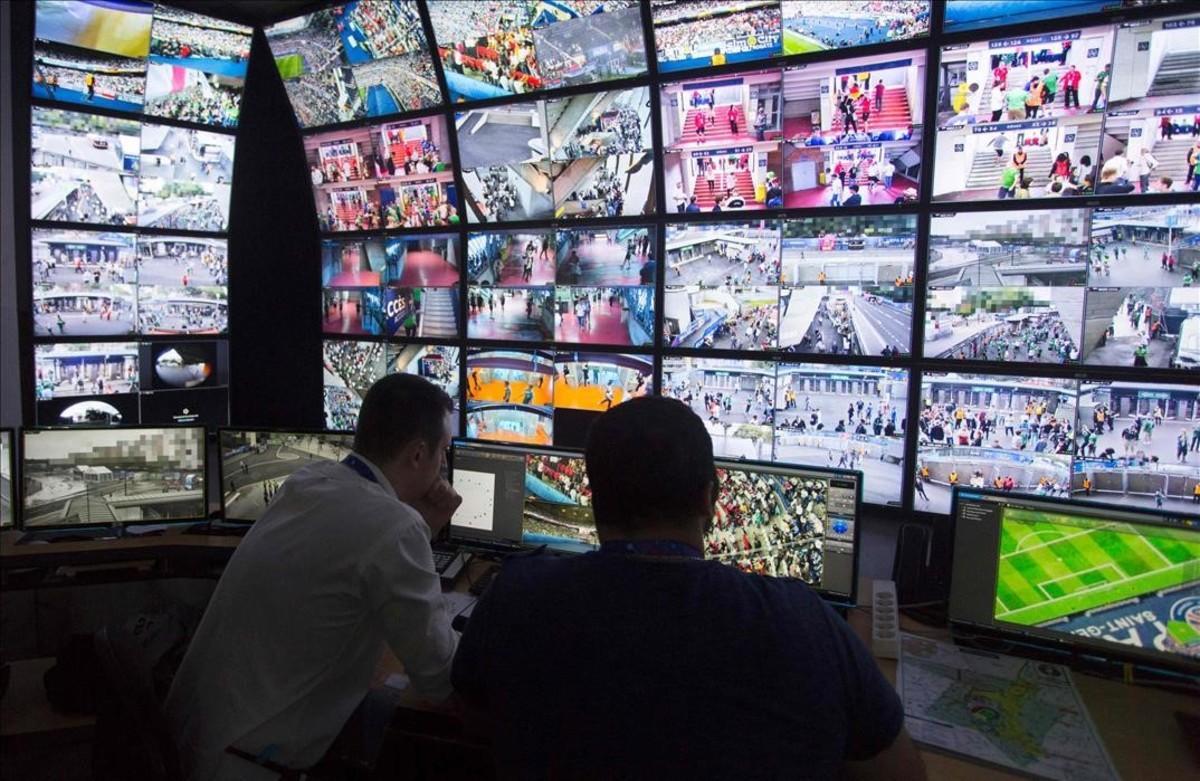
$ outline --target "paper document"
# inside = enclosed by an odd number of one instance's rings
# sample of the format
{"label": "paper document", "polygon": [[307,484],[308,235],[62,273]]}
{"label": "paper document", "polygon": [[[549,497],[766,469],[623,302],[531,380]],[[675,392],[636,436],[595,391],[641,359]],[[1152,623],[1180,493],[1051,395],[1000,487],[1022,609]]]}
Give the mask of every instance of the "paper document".
{"label": "paper document", "polygon": [[914,741],[1044,778],[1078,781],[1107,781],[1119,778],[1066,668],[1056,664],[973,650],[910,635],[903,635],[896,684],[904,705],[907,727]]}

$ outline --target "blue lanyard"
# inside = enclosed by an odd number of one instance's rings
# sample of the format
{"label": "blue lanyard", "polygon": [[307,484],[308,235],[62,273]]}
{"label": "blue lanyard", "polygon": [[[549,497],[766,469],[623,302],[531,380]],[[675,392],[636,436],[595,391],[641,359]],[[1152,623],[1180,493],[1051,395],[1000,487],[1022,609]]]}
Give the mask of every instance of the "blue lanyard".
{"label": "blue lanyard", "polygon": [[598,552],[605,554],[635,555],[657,557],[676,557],[702,559],[703,555],[702,551],[688,544],[672,540],[649,540],[645,541],[623,540],[615,540],[602,543]]}
{"label": "blue lanyard", "polygon": [[378,484],[378,479],[367,463],[352,453],[343,459],[341,463],[372,483]]}

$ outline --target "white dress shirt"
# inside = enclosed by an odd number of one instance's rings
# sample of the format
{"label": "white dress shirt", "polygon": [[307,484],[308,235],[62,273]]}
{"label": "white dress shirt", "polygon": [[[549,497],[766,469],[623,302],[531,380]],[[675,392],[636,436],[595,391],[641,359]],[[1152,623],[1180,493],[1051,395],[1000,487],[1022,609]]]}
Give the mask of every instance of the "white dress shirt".
{"label": "white dress shirt", "polygon": [[165,707],[187,779],[271,778],[259,767],[224,752],[231,745],[289,767],[308,767],[318,762],[368,690],[386,641],[402,662],[416,691],[434,700],[450,695],[449,671],[458,640],[442,607],[440,582],[433,566],[429,527],[416,511],[400,501],[379,468],[362,458],[376,480],[372,482],[343,463],[324,461],[298,470],[285,483],[234,553],[218,584],[172,686]]}

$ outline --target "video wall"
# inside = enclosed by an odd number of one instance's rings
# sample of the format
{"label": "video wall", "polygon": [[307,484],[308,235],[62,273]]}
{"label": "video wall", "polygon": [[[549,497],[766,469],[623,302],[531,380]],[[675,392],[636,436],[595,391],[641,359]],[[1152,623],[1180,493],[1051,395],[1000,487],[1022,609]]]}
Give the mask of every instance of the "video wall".
{"label": "video wall", "polygon": [[[1092,0],[932,3],[927,0],[477,0],[352,0],[269,26],[265,36],[299,125],[320,232],[321,324],[324,427],[351,430],[369,384],[391,371],[425,375],[456,399],[458,434],[477,439],[579,447],[594,416],[632,397],[659,392],[685,401],[704,420],[721,456],[862,470],[867,502],[945,514],[954,484],[1182,509],[1200,492],[1200,14],[1171,0]],[[224,231],[230,185],[218,128],[35,100],[35,137],[59,135],[34,162],[46,207],[35,219],[35,287],[51,306],[38,315],[38,348],[93,348],[104,356],[103,398],[124,398],[169,380],[223,383]],[[85,401],[101,395],[91,376],[60,369],[47,377]],[[91,297],[79,316],[53,302]],[[189,347],[164,358],[144,345]]]}
{"label": "video wall", "polygon": [[[952,3],[934,9],[924,0],[849,2],[504,2],[426,2],[446,87],[446,109],[305,133],[321,229],[325,425],[350,430],[367,387],[389,371],[420,373],[445,387],[460,407],[459,433],[470,438],[579,447],[594,416],[631,397],[658,392],[687,402],[705,422],[721,456],[862,470],[866,501],[944,514],[955,484],[1058,496],[1079,495],[1181,509],[1200,492],[1200,201],[1192,195],[1200,178],[1200,17],[1168,2]],[[1013,34],[1013,25],[1035,21],[1038,34]]]}
{"label": "video wall", "polygon": [[36,7],[30,139],[30,248],[35,418],[38,425],[228,423],[228,232],[238,118],[251,45],[252,28],[166,6],[132,0],[89,2],[38,0]]}

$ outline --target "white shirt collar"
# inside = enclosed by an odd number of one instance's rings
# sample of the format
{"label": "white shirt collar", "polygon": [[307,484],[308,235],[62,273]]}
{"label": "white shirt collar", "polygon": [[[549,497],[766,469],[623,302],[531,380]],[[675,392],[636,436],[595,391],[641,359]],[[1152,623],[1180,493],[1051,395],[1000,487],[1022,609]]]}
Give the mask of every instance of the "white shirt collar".
{"label": "white shirt collar", "polygon": [[352,451],[353,455],[365,464],[375,477],[379,485],[392,496],[398,499],[398,495],[388,479],[379,467],[367,457],[358,452]]}

